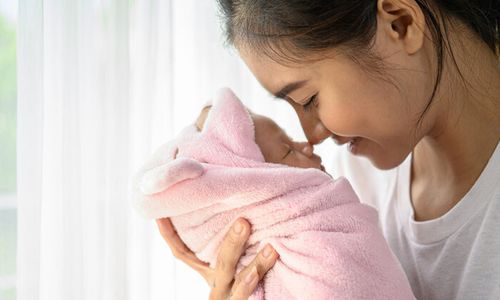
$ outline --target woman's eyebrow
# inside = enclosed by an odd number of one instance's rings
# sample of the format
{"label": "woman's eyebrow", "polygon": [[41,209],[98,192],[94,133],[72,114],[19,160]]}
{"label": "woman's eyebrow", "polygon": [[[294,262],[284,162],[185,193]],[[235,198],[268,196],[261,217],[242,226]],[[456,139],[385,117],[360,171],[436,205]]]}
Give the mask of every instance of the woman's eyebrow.
{"label": "woman's eyebrow", "polygon": [[305,85],[308,81],[309,80],[304,80],[300,81],[294,82],[286,85],[277,92],[273,94],[275,98],[289,100],[293,100],[288,97],[288,94],[300,88]]}

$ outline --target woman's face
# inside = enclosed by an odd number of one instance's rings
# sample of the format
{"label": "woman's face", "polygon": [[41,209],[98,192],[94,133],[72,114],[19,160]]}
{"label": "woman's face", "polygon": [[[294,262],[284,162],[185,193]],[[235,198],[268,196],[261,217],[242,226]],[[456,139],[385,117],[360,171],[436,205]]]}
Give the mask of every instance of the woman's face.
{"label": "woman's face", "polygon": [[383,58],[383,62],[387,69],[383,71],[382,76],[376,76],[344,55],[336,53],[329,58],[312,63],[301,63],[286,66],[243,47],[238,47],[241,57],[259,81],[268,91],[290,103],[297,113],[309,143],[316,144],[331,137],[339,144],[348,143],[352,154],[367,157],[379,169],[389,169],[395,167],[401,163],[430,128],[432,112],[426,113],[421,126],[417,126],[417,122],[429,100],[434,82],[434,75],[429,70],[430,61],[422,51],[409,55],[396,42],[388,41],[383,32],[377,32],[376,39],[373,50]]}

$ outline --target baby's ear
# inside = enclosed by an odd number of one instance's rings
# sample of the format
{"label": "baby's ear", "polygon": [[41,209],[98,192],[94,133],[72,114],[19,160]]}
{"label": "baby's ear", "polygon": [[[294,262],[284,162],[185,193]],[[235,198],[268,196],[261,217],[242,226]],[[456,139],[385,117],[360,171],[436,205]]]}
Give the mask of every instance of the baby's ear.
{"label": "baby's ear", "polygon": [[151,195],[165,190],[171,186],[188,179],[193,179],[201,176],[204,172],[204,168],[198,161],[188,158],[179,158],[173,160],[168,163],[152,169],[144,173],[139,184],[139,188],[144,195]]}

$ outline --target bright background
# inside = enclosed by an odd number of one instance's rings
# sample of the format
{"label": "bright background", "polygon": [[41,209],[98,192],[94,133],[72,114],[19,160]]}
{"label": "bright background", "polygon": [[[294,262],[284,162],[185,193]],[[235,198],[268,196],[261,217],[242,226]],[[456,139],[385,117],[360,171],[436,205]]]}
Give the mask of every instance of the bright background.
{"label": "bright background", "polygon": [[[0,8],[0,299],[44,300],[91,299],[206,299],[209,288],[199,275],[174,258],[157,232],[153,221],[140,219],[130,207],[130,177],[154,150],[195,118],[204,104],[220,86],[230,86],[252,110],[274,118],[292,137],[304,139],[295,115],[287,105],[273,100],[259,85],[233,50],[224,46],[214,0],[18,0],[1,0]],[[332,146],[328,143],[319,148],[320,155]],[[330,155],[322,155],[325,166],[330,165]]]}
{"label": "bright background", "polygon": [[0,1],[0,300],[14,300],[16,295],[16,225],[17,220],[16,197],[16,38],[17,16],[17,1]]}

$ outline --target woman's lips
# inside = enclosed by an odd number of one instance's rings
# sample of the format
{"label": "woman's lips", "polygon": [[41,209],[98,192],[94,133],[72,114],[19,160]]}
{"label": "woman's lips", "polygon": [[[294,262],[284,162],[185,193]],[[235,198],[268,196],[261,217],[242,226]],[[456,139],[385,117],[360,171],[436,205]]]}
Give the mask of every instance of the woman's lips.
{"label": "woman's lips", "polygon": [[350,143],[356,140],[358,138],[354,137],[343,137],[335,135],[332,135],[332,139],[334,140],[336,144],[341,145],[348,143]]}
{"label": "woman's lips", "polygon": [[332,139],[334,140],[336,144],[341,145],[347,144],[348,142],[348,147],[349,151],[353,154],[357,154],[359,149],[358,150],[359,146],[360,138],[358,137],[343,137],[335,135],[332,135]]}
{"label": "woman's lips", "polygon": [[359,149],[359,139],[356,138],[349,142],[348,148],[349,150],[352,154],[357,154]]}

